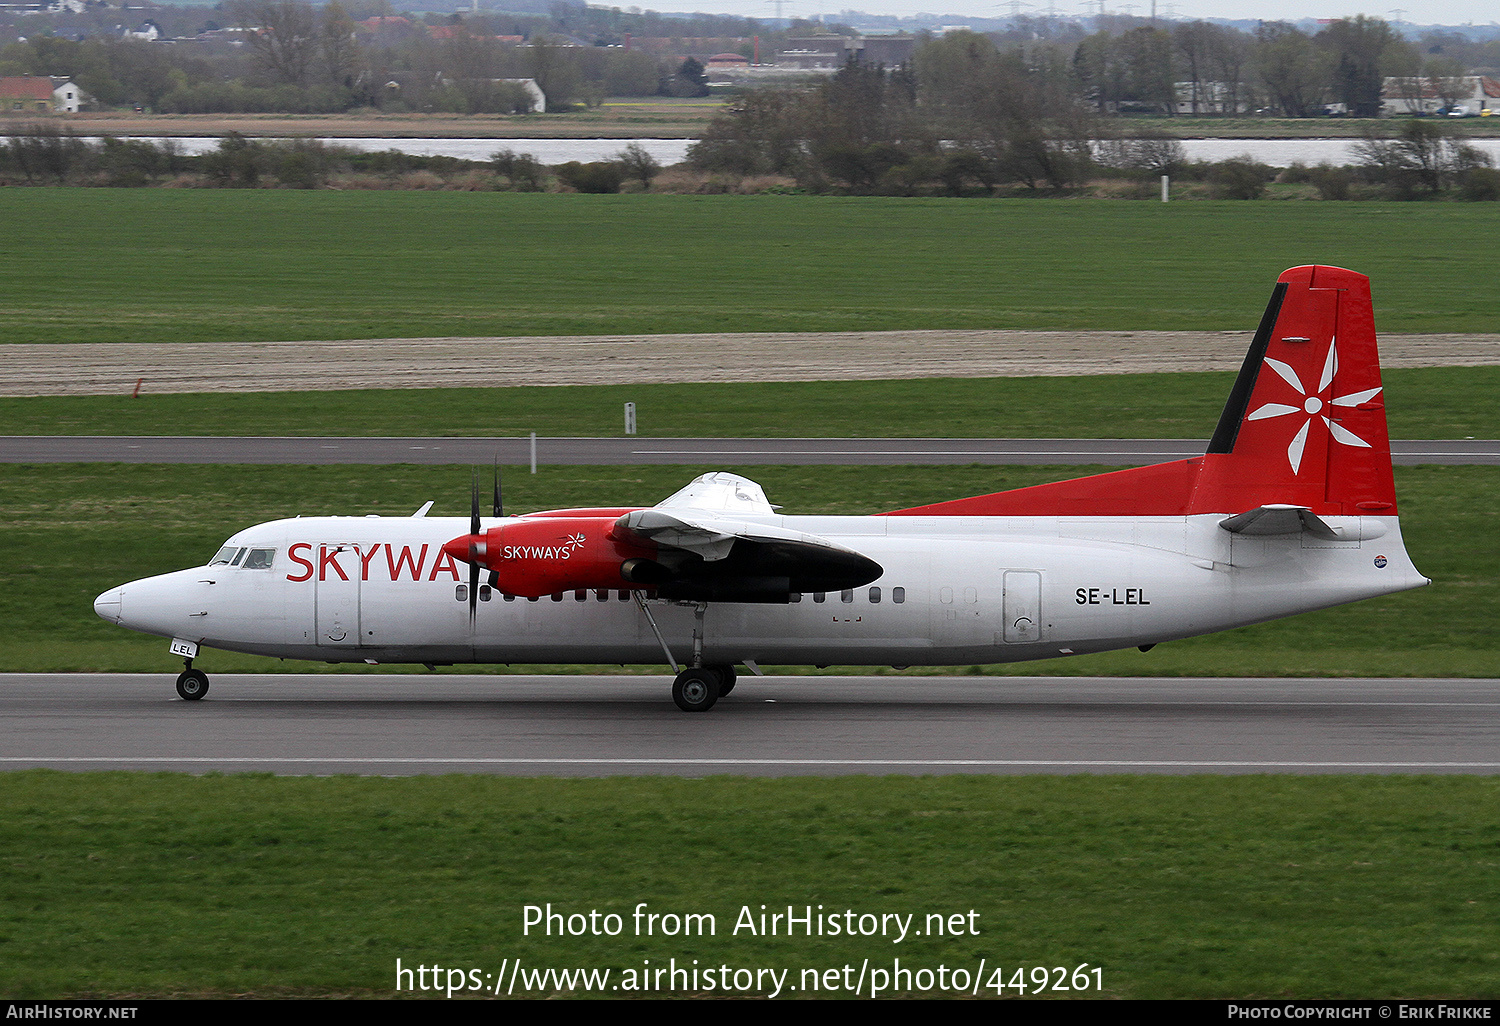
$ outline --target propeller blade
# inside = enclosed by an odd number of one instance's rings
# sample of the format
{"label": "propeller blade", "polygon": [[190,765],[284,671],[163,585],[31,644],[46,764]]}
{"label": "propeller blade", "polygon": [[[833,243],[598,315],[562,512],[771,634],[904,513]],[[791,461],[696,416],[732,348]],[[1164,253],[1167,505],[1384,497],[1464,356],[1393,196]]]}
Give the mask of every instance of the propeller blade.
{"label": "propeller blade", "polygon": [[479,492],[476,469],[472,474],[471,485],[471,511],[468,552],[468,561],[470,566],[468,596],[471,630],[476,623],[480,567],[474,539],[479,535],[481,526],[480,519]]}
{"label": "propeller blade", "polygon": [[470,548],[470,565],[468,598],[471,626],[472,630],[477,618],[477,609],[480,568],[474,548],[471,543]]}
{"label": "propeller blade", "polygon": [[494,469],[493,515],[497,518],[503,517],[503,511],[501,493],[501,484],[500,475],[498,469],[498,458],[496,458]]}

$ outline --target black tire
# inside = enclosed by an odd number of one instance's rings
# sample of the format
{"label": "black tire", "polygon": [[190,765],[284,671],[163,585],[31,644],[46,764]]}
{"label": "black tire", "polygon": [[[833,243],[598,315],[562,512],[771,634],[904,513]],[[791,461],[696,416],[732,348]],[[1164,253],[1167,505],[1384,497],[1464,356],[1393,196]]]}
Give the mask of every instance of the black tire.
{"label": "black tire", "polygon": [[712,708],[720,694],[720,676],[715,670],[708,668],[686,669],[678,674],[673,683],[673,698],[678,707],[685,712],[705,712]]}
{"label": "black tire", "polygon": [[201,700],[207,693],[209,689],[209,679],[203,671],[196,669],[185,670],[177,679],[176,684],[177,693],[184,701],[194,701]]}
{"label": "black tire", "polygon": [[708,668],[718,673],[720,681],[719,697],[723,698],[732,692],[737,682],[737,675],[733,665],[718,665]]}

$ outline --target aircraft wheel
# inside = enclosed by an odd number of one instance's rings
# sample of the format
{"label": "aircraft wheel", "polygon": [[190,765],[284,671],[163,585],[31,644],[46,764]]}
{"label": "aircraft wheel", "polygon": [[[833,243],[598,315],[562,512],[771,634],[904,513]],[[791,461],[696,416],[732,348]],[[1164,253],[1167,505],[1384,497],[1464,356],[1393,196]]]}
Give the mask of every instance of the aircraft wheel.
{"label": "aircraft wheel", "polygon": [[682,671],[675,679],[673,686],[673,699],[680,709],[687,712],[704,712],[712,708],[720,694],[720,675],[716,670],[709,668],[693,668]]}
{"label": "aircraft wheel", "polygon": [[177,692],[182,699],[188,701],[196,701],[202,699],[209,690],[209,678],[203,671],[196,669],[190,669],[185,671],[177,678],[176,685]]}
{"label": "aircraft wheel", "polygon": [[733,665],[719,665],[707,668],[717,672],[720,680],[719,697],[721,698],[731,693],[737,681],[737,675]]}

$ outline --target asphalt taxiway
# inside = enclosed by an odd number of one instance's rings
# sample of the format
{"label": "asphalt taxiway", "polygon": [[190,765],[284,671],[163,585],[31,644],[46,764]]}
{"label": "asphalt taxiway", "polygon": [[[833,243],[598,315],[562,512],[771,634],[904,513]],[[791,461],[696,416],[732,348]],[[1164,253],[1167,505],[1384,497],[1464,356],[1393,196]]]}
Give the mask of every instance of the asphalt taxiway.
{"label": "asphalt taxiway", "polygon": [[[1202,455],[1207,441],[1172,439],[950,439],[544,437],[536,441],[536,457],[542,465],[670,464],[675,465],[909,465],[932,464],[1093,465],[1136,466]],[[54,463],[101,462],[199,464],[486,464],[525,465],[532,459],[530,438],[171,436],[0,436],[0,463]],[[1393,440],[1391,457],[1396,464],[1500,464],[1500,440]]]}
{"label": "asphalt taxiway", "polygon": [[65,770],[263,771],[289,775],[478,773],[557,776],[1109,773],[1500,773],[1500,679],[1319,679],[843,676],[747,677],[709,713],[683,714],[672,704],[667,676],[394,675],[356,674],[214,675],[209,696],[196,703],[177,699],[170,674],[0,674],[0,768],[48,767]]}

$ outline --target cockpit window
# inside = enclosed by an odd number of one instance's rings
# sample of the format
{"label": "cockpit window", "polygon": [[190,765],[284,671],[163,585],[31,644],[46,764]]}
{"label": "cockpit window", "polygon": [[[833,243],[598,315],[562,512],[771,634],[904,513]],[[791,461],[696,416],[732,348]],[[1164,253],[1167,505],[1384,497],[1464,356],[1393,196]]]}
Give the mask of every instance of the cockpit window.
{"label": "cockpit window", "polygon": [[251,549],[243,562],[242,567],[249,570],[268,569],[272,566],[276,550],[272,548]]}
{"label": "cockpit window", "polygon": [[[208,566],[239,566],[249,551],[248,547],[227,545],[220,549],[210,562]],[[273,556],[275,549],[269,550],[255,550],[268,552]],[[265,565],[269,566],[269,562]]]}

